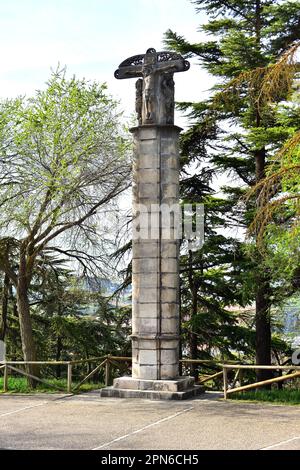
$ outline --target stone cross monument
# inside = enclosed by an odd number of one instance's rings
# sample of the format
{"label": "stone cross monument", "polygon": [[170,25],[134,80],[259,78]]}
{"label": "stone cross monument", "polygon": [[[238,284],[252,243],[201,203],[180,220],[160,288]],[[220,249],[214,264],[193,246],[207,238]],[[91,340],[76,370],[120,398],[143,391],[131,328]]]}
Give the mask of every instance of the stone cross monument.
{"label": "stone cross monument", "polygon": [[122,62],[114,74],[117,79],[138,78],[136,82],[136,110],[139,125],[131,130],[134,140],[133,189],[133,210],[134,224],[132,272],[132,377],[122,377],[114,380],[113,386],[101,390],[101,396],[130,397],[141,397],[161,399],[180,399],[189,397],[199,392],[199,387],[194,386],[194,378],[179,376],[179,241],[176,235],[176,219],[170,210],[167,218],[161,208],[179,207],[179,171],[178,138],[181,129],[174,125],[174,73],[188,70],[190,65],[181,55],[170,52],[157,52],[152,47],[143,55],[136,55]]}

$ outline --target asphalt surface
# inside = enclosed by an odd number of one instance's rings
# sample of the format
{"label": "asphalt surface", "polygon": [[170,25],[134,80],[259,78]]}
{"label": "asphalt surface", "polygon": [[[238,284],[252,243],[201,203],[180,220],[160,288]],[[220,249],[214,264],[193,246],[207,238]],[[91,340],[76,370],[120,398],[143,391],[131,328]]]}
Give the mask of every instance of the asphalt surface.
{"label": "asphalt surface", "polygon": [[300,406],[279,406],[235,402],[218,399],[218,395],[206,394],[196,399],[183,401],[154,401],[139,399],[100,398],[98,391],[75,396],[51,395],[14,396],[0,395],[0,449],[72,449],[135,450],[140,449],[153,450],[182,449],[192,450],[213,449],[248,449],[287,450],[300,449]]}

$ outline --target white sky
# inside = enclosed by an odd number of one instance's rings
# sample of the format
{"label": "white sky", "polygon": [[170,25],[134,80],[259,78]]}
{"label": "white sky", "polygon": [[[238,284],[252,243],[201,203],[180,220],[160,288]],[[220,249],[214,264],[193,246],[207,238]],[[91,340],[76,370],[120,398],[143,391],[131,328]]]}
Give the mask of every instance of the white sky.
{"label": "white sky", "polygon": [[[201,34],[197,30],[201,21],[201,16],[196,14],[194,5],[188,0],[0,0],[0,54],[1,60],[0,97],[11,97],[25,94],[30,95],[37,89],[42,88],[49,77],[51,68],[56,68],[58,64],[67,66],[68,74],[107,83],[111,94],[121,101],[121,107],[129,117],[134,111],[135,89],[134,80],[116,80],[113,76],[114,71],[123,60],[132,55],[144,53],[150,46],[162,51],[163,34],[169,28],[195,42],[201,40]],[[208,77],[194,61],[189,72],[175,74],[176,101],[200,100],[211,85]],[[184,125],[185,121],[177,115],[177,124]]]}

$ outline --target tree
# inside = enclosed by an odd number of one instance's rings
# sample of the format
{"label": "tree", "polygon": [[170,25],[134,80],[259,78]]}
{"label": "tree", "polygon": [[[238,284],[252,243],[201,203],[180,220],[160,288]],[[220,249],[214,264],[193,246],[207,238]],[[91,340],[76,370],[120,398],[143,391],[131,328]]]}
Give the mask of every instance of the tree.
{"label": "tree", "polygon": [[37,264],[42,264],[46,255],[58,253],[78,263],[85,270],[98,265],[103,257],[103,246],[100,252],[99,232],[104,218],[99,216],[100,207],[106,209],[129,184],[128,145],[120,125],[116,102],[106,94],[105,86],[76,79],[67,79],[64,71],[57,71],[52,74],[45,90],[37,92],[34,97],[3,101],[0,105],[0,205],[1,209],[0,235],[3,248],[0,255],[0,268],[15,287],[24,360],[36,361],[36,350],[33,336],[28,293]]}
{"label": "tree", "polygon": [[[192,359],[212,359],[217,357],[224,360],[233,358],[235,354],[249,354],[253,349],[253,341],[250,334],[250,344],[247,338],[241,339],[245,330],[242,326],[242,317],[228,310],[231,305],[246,305],[249,300],[246,296],[243,286],[243,273],[247,264],[243,251],[242,243],[225,234],[227,227],[226,216],[229,204],[225,199],[216,196],[211,184],[214,173],[213,169],[202,169],[192,176],[188,176],[188,169],[183,163],[180,190],[182,202],[191,204],[198,203],[204,204],[204,245],[195,251],[187,250],[183,241],[180,262],[181,270],[181,298],[182,342],[183,348]],[[197,367],[192,367],[193,374],[198,377]],[[181,162],[190,162],[183,157]]]}
{"label": "tree", "polygon": [[[278,118],[284,125],[287,131],[287,138],[278,152],[274,155],[273,162],[269,167],[266,176],[253,188],[248,192],[248,198],[252,196],[253,191],[259,191],[260,203],[259,208],[249,229],[250,233],[257,232],[260,242],[274,233],[274,224],[280,224],[284,230],[281,236],[289,233],[292,239],[298,237],[299,215],[299,158],[300,124],[299,78],[297,72],[300,63],[290,55],[299,49],[300,41],[291,47],[278,61],[268,74],[265,73],[264,82],[269,81],[265,85],[264,98],[275,104]],[[282,85],[282,81],[288,82],[290,92],[289,101],[276,105],[274,98],[278,92],[278,88]],[[276,73],[276,83],[269,79]],[[295,62],[285,61],[285,56]]]}
{"label": "tree", "polygon": [[[63,267],[63,260],[59,259],[48,258],[44,264],[42,273],[37,267],[29,291],[30,309],[36,348],[39,360],[48,360],[64,361],[102,356],[108,353],[119,356],[127,356],[130,349],[129,330],[129,307],[118,307],[112,302],[105,289],[106,280],[98,280],[94,278],[82,278]],[[22,360],[22,351],[18,321],[14,307],[15,303],[15,293],[12,289],[9,296],[7,315],[6,336],[7,356],[12,360]],[[54,372],[57,378],[65,376],[66,370],[58,364],[55,371],[47,365],[43,371],[52,376]],[[79,376],[83,369],[79,367],[73,372]],[[91,363],[81,366],[90,372]],[[2,300],[2,293],[0,289],[0,304]]]}
{"label": "tree", "polygon": [[0,324],[0,340],[4,342],[5,338],[7,327],[7,320],[8,306],[9,284],[9,279],[7,275],[4,275],[2,280],[1,278],[2,284],[0,294],[2,301],[1,309]]}
{"label": "tree", "polygon": [[[166,43],[170,49],[174,49],[188,57],[197,57],[204,68],[217,79],[210,98],[200,103],[182,103],[181,109],[189,110],[193,123],[190,129],[183,138],[183,148],[187,159],[193,159],[197,155],[218,171],[225,172],[235,180],[235,184],[223,189],[231,204],[226,217],[247,228],[251,223],[255,209],[259,203],[259,191],[254,192],[254,200],[243,205],[240,198],[248,188],[258,183],[264,178],[268,163],[287,136],[285,126],[277,120],[273,109],[268,102],[261,103],[260,98],[262,77],[254,83],[241,79],[253,71],[265,70],[266,66],[276,63],[278,56],[294,41],[300,38],[300,3],[288,1],[278,2],[267,0],[207,0],[201,1],[194,1],[198,11],[206,11],[208,22],[201,26],[201,30],[214,38],[201,43],[191,44],[183,37],[172,31],[166,32]],[[271,360],[271,325],[270,310],[272,302],[273,288],[269,270],[265,266],[263,257],[257,254],[248,272],[253,282],[256,306],[256,363],[261,364],[269,364]],[[286,98],[288,91],[287,87],[283,87],[277,98],[277,102]],[[258,371],[258,380],[268,377],[268,371]],[[235,83],[242,84],[236,88]]]}
{"label": "tree", "polygon": [[[94,278],[80,278],[57,264],[54,271],[50,266],[44,274],[43,283],[32,284],[30,296],[31,312],[34,327],[37,332],[37,346],[40,358],[47,359],[52,358],[58,361],[96,357],[109,353],[119,355],[128,341],[129,332],[126,323],[127,317],[121,314],[121,310],[111,303],[110,298],[101,286],[102,282]],[[57,366],[57,376],[60,376],[61,368]]]}

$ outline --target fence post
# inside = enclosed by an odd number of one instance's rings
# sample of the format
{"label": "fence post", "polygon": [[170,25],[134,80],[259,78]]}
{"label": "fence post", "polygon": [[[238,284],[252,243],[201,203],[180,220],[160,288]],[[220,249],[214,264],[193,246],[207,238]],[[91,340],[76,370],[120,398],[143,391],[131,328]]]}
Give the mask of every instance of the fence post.
{"label": "fence post", "polygon": [[8,367],[5,363],[4,371],[3,386],[3,392],[7,392],[8,390]]}
{"label": "fence post", "polygon": [[243,386],[243,370],[241,369],[239,369],[239,378],[240,386]]}
{"label": "fence post", "polygon": [[110,362],[108,357],[107,357],[105,365],[105,386],[108,386],[110,381]]}
{"label": "fence post", "polygon": [[228,381],[227,368],[223,366],[223,376],[224,392],[224,398],[226,401],[227,397],[228,383]]}
{"label": "fence post", "polygon": [[68,363],[67,376],[67,392],[70,393],[72,392],[72,364],[70,363]]}

